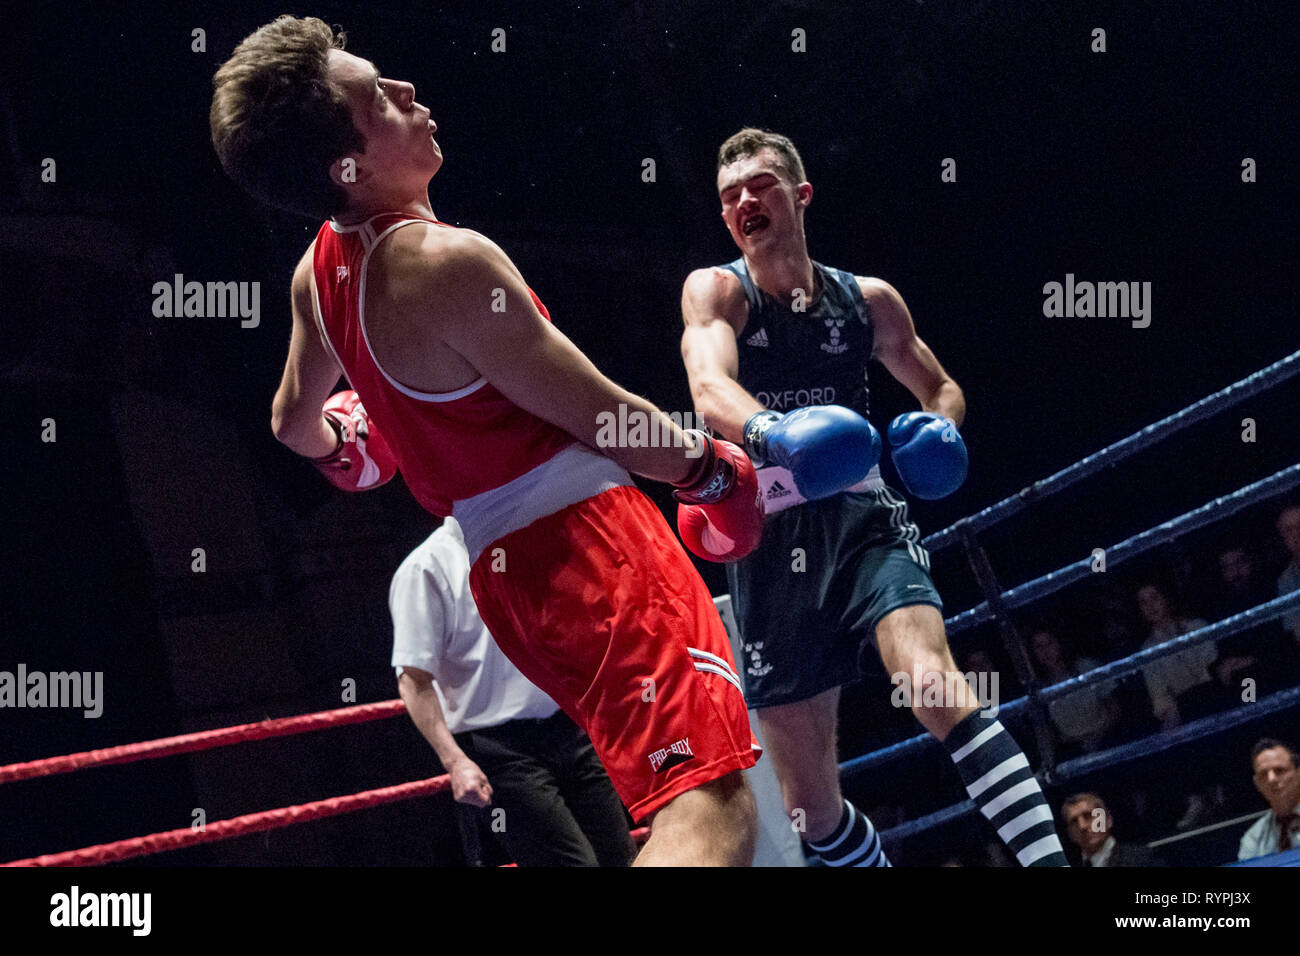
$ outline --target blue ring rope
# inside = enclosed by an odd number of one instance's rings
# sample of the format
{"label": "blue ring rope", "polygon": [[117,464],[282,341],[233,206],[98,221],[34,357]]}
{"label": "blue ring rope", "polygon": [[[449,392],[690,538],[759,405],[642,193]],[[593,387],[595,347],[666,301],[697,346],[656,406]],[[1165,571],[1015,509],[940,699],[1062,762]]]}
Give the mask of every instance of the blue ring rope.
{"label": "blue ring rope", "polygon": [[[1199,422],[1300,372],[1300,350],[1179,411],[924,539],[922,545],[932,552],[955,542],[964,534],[973,535],[1145,448],[1192,424]],[[999,714],[1013,715],[1033,703],[1042,708],[1049,701],[1096,682],[1117,678],[1137,671],[1152,660],[1210,640],[1229,636],[1300,607],[1300,592],[1295,592],[1096,668],[1001,706]],[[1056,769],[1056,779],[1062,781],[1190,742],[1300,702],[1300,686],[1274,694],[1255,704],[1197,720],[1169,733],[1163,733],[1068,761]],[[1107,565],[1122,563],[1168,540],[1232,515],[1251,503],[1300,485],[1299,463],[1105,549]],[[1092,573],[1092,555],[1001,594],[1006,610],[1031,604]],[[966,800],[880,833],[883,841],[896,841],[960,818],[978,810],[974,802]],[[927,732],[840,764],[841,775],[853,775],[936,742]],[[949,636],[997,617],[987,601],[944,621]]]}
{"label": "blue ring rope", "polygon": [[[1225,713],[1209,716],[1187,724],[1172,733],[1158,734],[1066,762],[1057,769],[1062,781],[1084,775],[1096,769],[1140,758],[1229,729],[1259,717],[1266,716],[1300,702],[1300,687],[1278,692],[1248,706],[1243,705]],[[969,799],[880,832],[881,841],[887,844],[904,839],[940,825],[954,821],[978,810],[975,803]]]}
{"label": "blue ring rope", "polygon": [[[1139,670],[1150,661],[1209,640],[1227,637],[1300,608],[1300,590],[1279,597],[1215,623],[1099,666],[1087,672],[1042,689],[1038,696],[1046,701],[1065,695],[1093,683],[1124,676]],[[904,755],[929,744],[937,745],[938,741],[927,732],[842,763],[839,768],[842,776],[858,774],[877,765]],[[1015,715],[1028,705],[1029,697],[1020,697],[1000,707],[998,717]]]}
{"label": "blue ring rope", "polygon": [[1229,405],[1242,401],[1300,372],[1300,350],[1286,357],[1079,461],[1005,499],[983,509],[924,539],[921,544],[932,552],[955,542],[963,530],[979,532],[1022,510],[1030,504],[1056,493],[1110,465],[1155,444],[1185,427],[1213,416]]}
{"label": "blue ring rope", "polygon": [[[1116,565],[1137,556],[1166,541],[1230,516],[1259,500],[1291,489],[1300,484],[1300,464],[1296,464],[1164,523],[1133,536],[1105,550],[1107,566]],[[1007,609],[1021,607],[1039,600],[1091,574],[1091,555],[1003,593],[1000,598]],[[995,613],[986,601],[946,620],[945,627],[949,637],[995,618]]]}

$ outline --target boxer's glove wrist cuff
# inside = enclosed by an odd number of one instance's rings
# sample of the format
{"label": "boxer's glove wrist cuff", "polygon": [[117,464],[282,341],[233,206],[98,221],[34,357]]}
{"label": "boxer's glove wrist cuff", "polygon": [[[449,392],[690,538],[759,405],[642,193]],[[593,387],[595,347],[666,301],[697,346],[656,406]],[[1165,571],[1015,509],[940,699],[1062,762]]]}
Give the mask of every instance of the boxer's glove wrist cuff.
{"label": "boxer's glove wrist cuff", "polygon": [[699,461],[684,481],[675,485],[674,499],[685,504],[712,504],[724,499],[731,493],[736,481],[735,468],[731,463],[718,455],[712,438],[701,430],[689,429],[686,433],[694,436],[701,453]]}
{"label": "boxer's glove wrist cuff", "polygon": [[340,459],[345,445],[345,434],[343,425],[336,416],[323,412],[323,417],[328,425],[333,429],[336,435],[337,443],[335,449],[325,456],[309,458],[309,460],[318,465],[325,465],[337,463]]}
{"label": "boxer's glove wrist cuff", "polygon": [[755,465],[761,467],[767,463],[767,435],[772,426],[782,417],[781,413],[770,410],[762,410],[751,416],[745,423],[743,430],[744,449]]}

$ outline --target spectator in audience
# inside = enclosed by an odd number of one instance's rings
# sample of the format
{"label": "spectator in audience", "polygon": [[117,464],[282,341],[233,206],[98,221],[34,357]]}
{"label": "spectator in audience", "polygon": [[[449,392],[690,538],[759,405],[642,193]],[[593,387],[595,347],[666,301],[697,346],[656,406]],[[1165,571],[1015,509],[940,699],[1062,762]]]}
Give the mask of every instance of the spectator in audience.
{"label": "spectator in audience", "polygon": [[[1143,673],[1153,713],[1162,731],[1169,732],[1195,716],[1200,716],[1220,704],[1219,691],[1212,682],[1209,667],[1219,657],[1215,642],[1209,641],[1164,656],[1144,666]],[[1138,589],[1137,598],[1140,614],[1152,629],[1141,647],[1145,649],[1208,625],[1202,618],[1185,618],[1177,612],[1167,591],[1156,583],[1147,583]],[[1182,832],[1208,823],[1223,800],[1221,791],[1208,776],[1209,767],[1192,766],[1183,781],[1196,787],[1187,796],[1182,814],[1174,825]]]}
{"label": "spectator in audience", "polygon": [[[1180,714],[1185,721],[1221,711],[1292,685],[1295,679],[1295,648],[1285,637],[1278,621],[1268,621],[1218,641],[1218,656],[1208,665],[1212,681],[1184,693],[1179,700]],[[1234,543],[1220,548],[1217,555],[1219,592],[1213,601],[1216,619],[1226,618],[1266,602],[1275,595],[1252,553],[1245,545]]]}
{"label": "spectator in audience", "polygon": [[[1300,589],[1300,503],[1287,506],[1279,515],[1276,525],[1278,533],[1290,557],[1290,561],[1277,580],[1277,596],[1285,595]],[[1285,615],[1282,619],[1283,625],[1296,643],[1300,643],[1300,609]]]}
{"label": "spectator in audience", "polygon": [[[998,708],[1003,703],[1023,695],[1024,689],[1010,669],[999,667],[993,654],[987,647],[976,644],[957,656],[961,673],[973,675],[974,686],[982,693],[986,690],[998,699],[992,701],[992,706]],[[981,705],[990,703],[981,697]],[[981,679],[980,675],[987,675]]]}
{"label": "spectator in audience", "polygon": [[1300,762],[1294,749],[1279,740],[1264,737],[1252,747],[1253,785],[1269,804],[1269,809],[1243,834],[1237,859],[1244,860],[1300,847]]}
{"label": "spectator in audience", "polygon": [[1215,618],[1219,619],[1244,611],[1266,602],[1276,596],[1261,568],[1254,552],[1244,542],[1232,541],[1222,545],[1217,552],[1218,580],[1218,592],[1214,599]]}
{"label": "spectator in audience", "polygon": [[[1088,686],[1054,699],[1049,704],[1049,713],[1065,750],[1075,751],[1057,756],[1065,757],[1096,751],[1110,743],[1121,716],[1121,707],[1116,697],[1117,681],[1109,680]],[[1044,685],[1055,684],[1100,666],[1098,661],[1087,657],[1077,657],[1067,652],[1053,631],[1047,628],[1037,628],[1031,633],[1030,646],[1037,675]]]}
{"label": "spectator in audience", "polygon": [[1093,651],[1107,661],[1131,654],[1137,647],[1142,635],[1138,632],[1134,605],[1130,594],[1116,582],[1095,582],[1094,579],[1107,577],[1104,575],[1095,575],[1088,580],[1095,595],[1093,604],[1098,616],[1096,631],[1099,641]]}
{"label": "spectator in audience", "polygon": [[996,669],[991,657],[986,649],[979,646],[975,646],[966,651],[962,657],[962,669],[964,673],[987,674],[992,674]]}
{"label": "spectator in audience", "polygon": [[1061,809],[1061,816],[1069,840],[1079,848],[1084,868],[1108,867],[1154,867],[1165,866],[1164,862],[1144,845],[1119,843],[1113,835],[1114,820],[1107,806],[1097,794],[1085,792],[1066,798]]}
{"label": "spectator in audience", "polygon": [[[1142,668],[1154,715],[1164,731],[1171,731],[1182,723],[1178,702],[1179,695],[1211,680],[1208,667],[1219,656],[1214,642],[1210,641],[1161,657]],[[1176,612],[1169,596],[1163,588],[1149,582],[1138,589],[1136,596],[1141,615],[1151,628],[1141,647],[1145,649],[1163,643],[1175,637],[1206,626],[1207,622],[1198,618],[1184,618]]]}

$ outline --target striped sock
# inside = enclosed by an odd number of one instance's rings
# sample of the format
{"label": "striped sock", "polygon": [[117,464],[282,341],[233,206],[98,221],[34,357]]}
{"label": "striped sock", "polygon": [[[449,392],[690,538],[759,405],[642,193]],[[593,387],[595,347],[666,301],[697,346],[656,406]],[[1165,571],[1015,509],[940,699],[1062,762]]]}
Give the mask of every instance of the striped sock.
{"label": "striped sock", "polygon": [[1069,866],[1054,827],[1053,816],[1025,755],[1000,721],[984,719],[975,710],[957,725],[944,742],[972,799],[1022,866]]}
{"label": "striped sock", "polygon": [[819,843],[805,841],[828,867],[887,867],[891,866],[883,850],[878,834],[868,817],[859,811],[848,801],[844,799],[841,819],[834,831]]}

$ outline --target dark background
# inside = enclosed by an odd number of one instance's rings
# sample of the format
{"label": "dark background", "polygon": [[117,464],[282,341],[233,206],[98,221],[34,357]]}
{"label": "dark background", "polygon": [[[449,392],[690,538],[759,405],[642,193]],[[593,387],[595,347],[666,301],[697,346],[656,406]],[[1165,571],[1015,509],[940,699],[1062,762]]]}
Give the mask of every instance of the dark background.
{"label": "dark background", "polygon": [[[791,135],[817,191],[805,225],[815,260],[888,280],[905,296],[922,336],[967,394],[971,478],[950,500],[913,504],[913,516],[928,534],[1296,350],[1294,3],[1004,4],[947,0],[828,3],[405,3],[315,4],[289,11],[343,25],[353,51],[414,86],[436,121],[446,162],[430,191],[439,218],[482,231],[504,246],[565,331],[614,379],[672,411],[690,408],[678,351],[680,283],[692,268],[735,259],[712,185],[717,144],[744,124]],[[207,135],[212,74],[241,38],[285,9],[284,3],[51,5],[9,17],[0,46],[0,272],[5,500],[0,669],[105,671],[106,707],[98,721],[60,710],[0,712],[0,764],[342,705],[343,681],[356,681],[358,703],[393,698],[386,582],[401,558],[436,526],[398,481],[366,496],[341,495],[273,439],[268,422],[289,336],[288,287],[292,268],[319,226],[258,207],[221,174]],[[0,787],[0,861],[188,825],[195,807],[212,820],[436,774],[435,755],[404,719]],[[1002,583],[1008,587],[1113,543],[1298,460],[1294,382],[1232,409],[1000,528],[986,539]],[[454,864],[461,858],[445,795],[155,858],[139,863]],[[1274,576],[1285,561],[1270,526],[1281,502],[1271,501],[1042,608],[1079,648],[1096,656],[1102,591],[1131,614],[1131,590],[1146,572],[1168,575],[1194,612],[1222,536],[1245,537]],[[152,286],[178,272],[198,281],[260,281],[262,321],[154,318]],[[1043,283],[1077,279],[1153,283],[1152,323],[1043,317]],[[961,797],[946,759],[863,783],[860,798],[908,818]],[[917,730],[859,688],[844,695],[843,757]],[[936,556],[936,577],[951,614],[979,599],[959,554]],[[880,427],[916,402],[877,366],[872,376],[873,420]],[[1240,788],[1249,772],[1242,746],[1263,732],[1295,737],[1293,713],[1248,728],[1220,773]],[[1114,791],[1138,786],[1127,769],[1098,782]],[[726,589],[719,567],[700,568],[716,594]],[[507,29],[507,52],[488,51],[493,28]],[[1106,29],[1107,53],[1089,52],[1093,27]],[[793,28],[806,29],[808,53],[790,52]],[[1259,182],[1241,182],[1242,158],[1255,158]],[[957,183],[939,181],[944,157],[957,160]],[[1258,441],[1241,442],[1242,418],[1256,419]],[[192,548],[205,549],[207,572],[190,571]],[[57,161],[57,182],[40,181],[44,158]],[[643,158],[656,160],[657,182],[641,181]],[[57,442],[40,441],[44,419],[56,420]],[[206,52],[191,51],[193,28],[206,30]]]}

